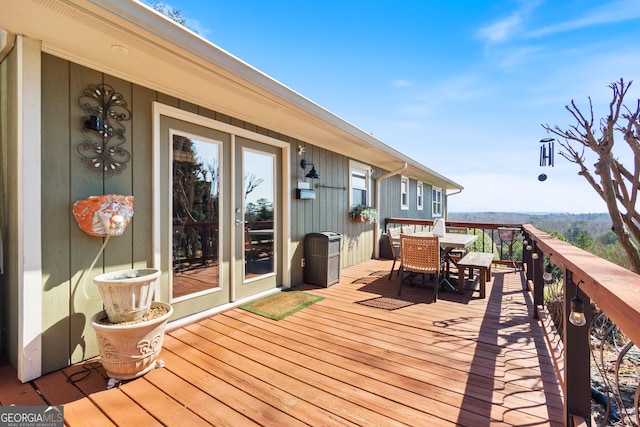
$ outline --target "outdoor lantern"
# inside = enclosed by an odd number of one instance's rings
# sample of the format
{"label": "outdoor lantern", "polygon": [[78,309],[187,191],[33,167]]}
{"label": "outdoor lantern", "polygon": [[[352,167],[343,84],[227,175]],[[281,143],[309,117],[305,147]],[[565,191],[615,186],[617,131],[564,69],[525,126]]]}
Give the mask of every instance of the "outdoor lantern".
{"label": "outdoor lantern", "polygon": [[305,177],[315,179],[319,179],[320,175],[316,172],[315,167],[316,166],[312,163],[307,162],[305,159],[302,159],[300,164],[303,169],[306,169],[307,165],[311,165],[313,167],[312,168],[309,173],[306,174]]}
{"label": "outdoor lantern", "polygon": [[545,268],[545,272],[543,274],[543,279],[546,285],[552,282],[553,281],[553,277],[552,272],[553,269],[550,262],[548,262]]}
{"label": "outdoor lantern", "polygon": [[88,118],[84,123],[84,127],[91,130],[96,131],[100,131],[101,129],[101,120],[99,115],[92,115],[88,117]]}
{"label": "outdoor lantern", "polygon": [[547,258],[547,263],[542,277],[545,284],[549,284],[552,283],[553,279],[553,273],[552,275],[553,269],[550,259],[551,253]]}
{"label": "outdoor lantern", "polygon": [[571,310],[569,317],[569,322],[574,325],[580,327],[586,325],[586,318],[584,312],[584,304],[582,300],[578,297],[579,284],[583,281],[580,281],[576,287],[576,296],[572,299],[570,304]]}

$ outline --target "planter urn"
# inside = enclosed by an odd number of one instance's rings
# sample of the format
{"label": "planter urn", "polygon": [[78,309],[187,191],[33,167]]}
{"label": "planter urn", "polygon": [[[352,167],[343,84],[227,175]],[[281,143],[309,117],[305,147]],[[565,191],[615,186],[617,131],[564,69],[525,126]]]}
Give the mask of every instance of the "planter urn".
{"label": "planter urn", "polygon": [[93,280],[102,297],[106,312],[109,319],[112,323],[128,322],[140,319],[147,314],[151,305],[155,289],[155,282],[161,273],[159,269],[149,268],[139,268],[106,273],[96,276]]}
{"label": "planter urn", "polygon": [[157,359],[162,347],[164,336],[164,332],[167,322],[173,311],[171,305],[161,302],[153,302],[150,307],[152,312],[157,308],[166,312],[160,316],[155,318],[113,324],[108,319],[106,311],[102,311],[91,317],[91,324],[97,338],[101,362],[109,377],[118,380],[126,380],[136,378],[155,368]]}

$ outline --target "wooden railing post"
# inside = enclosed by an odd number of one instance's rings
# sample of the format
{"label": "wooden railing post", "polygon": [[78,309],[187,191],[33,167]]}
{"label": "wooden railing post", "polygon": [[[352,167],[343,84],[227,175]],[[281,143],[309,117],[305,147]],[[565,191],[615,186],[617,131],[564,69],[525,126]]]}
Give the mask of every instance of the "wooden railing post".
{"label": "wooden railing post", "polygon": [[[572,281],[572,272],[567,269],[564,273],[564,340],[565,362],[564,378],[565,388],[565,418],[567,427],[573,425],[573,416],[584,417],[588,425],[590,424],[591,411],[590,358],[590,338],[589,334],[590,310],[590,298]],[[587,324],[583,326],[575,326],[568,321],[571,308],[571,299],[576,296],[576,290],[578,290],[578,296],[584,303]]]}
{"label": "wooden railing post", "polygon": [[534,316],[535,319],[539,319],[537,307],[544,305],[544,282],[543,278],[544,266],[544,253],[534,244],[532,252],[537,256],[533,260],[533,269],[532,276],[533,286]]}

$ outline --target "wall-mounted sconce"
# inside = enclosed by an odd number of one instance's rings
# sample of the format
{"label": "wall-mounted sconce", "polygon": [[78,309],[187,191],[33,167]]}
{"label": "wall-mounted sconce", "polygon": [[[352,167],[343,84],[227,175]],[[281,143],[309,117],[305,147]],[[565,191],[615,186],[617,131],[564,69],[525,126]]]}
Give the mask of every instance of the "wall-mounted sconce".
{"label": "wall-mounted sconce", "polygon": [[581,279],[576,286],[576,292],[575,297],[571,300],[570,305],[571,310],[569,318],[570,323],[576,326],[580,327],[586,325],[586,317],[584,313],[584,304],[582,300],[578,297],[579,285],[584,282]]}
{"label": "wall-mounted sconce", "polygon": [[91,115],[84,123],[84,127],[87,129],[92,130],[97,132],[101,131],[101,123],[100,116],[96,115]]}
{"label": "wall-mounted sconce", "polygon": [[305,177],[315,179],[319,179],[320,175],[316,172],[314,164],[306,161],[305,159],[302,159],[300,164],[302,168],[306,170],[307,165],[311,165],[313,167],[312,168],[309,173],[306,174]]}
{"label": "wall-mounted sconce", "polygon": [[115,92],[111,86],[104,84],[94,85],[90,84],[78,99],[78,104],[88,115],[83,120],[82,133],[85,140],[77,145],[77,149],[81,157],[82,162],[90,169],[107,177],[119,173],[124,169],[131,156],[123,146],[126,141],[125,134],[126,129],[121,122],[131,120],[131,115],[126,102],[121,94]]}

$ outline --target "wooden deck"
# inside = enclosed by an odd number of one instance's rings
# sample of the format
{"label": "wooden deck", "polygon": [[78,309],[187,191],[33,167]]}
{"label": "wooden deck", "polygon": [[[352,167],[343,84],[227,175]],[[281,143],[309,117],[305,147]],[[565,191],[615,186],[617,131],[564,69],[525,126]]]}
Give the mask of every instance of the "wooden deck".
{"label": "wooden deck", "polygon": [[[341,282],[328,288],[297,286],[326,298],[278,322],[236,308],[167,333],[161,358],[167,366],[106,391],[107,379],[98,363],[73,366],[23,385],[18,382],[14,371],[5,364],[0,367],[0,405],[64,405],[65,421],[68,426],[153,425],[185,426],[212,425],[331,426],[335,425],[390,426],[554,426],[563,424],[561,394],[540,326],[531,317],[531,299],[523,290],[521,272],[495,267],[485,300],[468,291],[463,295],[440,291],[437,303],[431,305],[431,288],[404,286],[402,296],[397,298],[398,279],[386,280],[392,261],[375,260],[341,271]],[[361,303],[373,299],[394,309],[375,308]]]}

